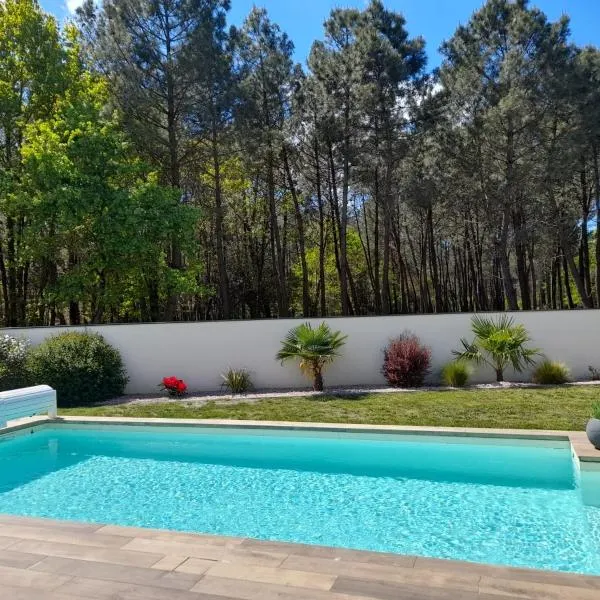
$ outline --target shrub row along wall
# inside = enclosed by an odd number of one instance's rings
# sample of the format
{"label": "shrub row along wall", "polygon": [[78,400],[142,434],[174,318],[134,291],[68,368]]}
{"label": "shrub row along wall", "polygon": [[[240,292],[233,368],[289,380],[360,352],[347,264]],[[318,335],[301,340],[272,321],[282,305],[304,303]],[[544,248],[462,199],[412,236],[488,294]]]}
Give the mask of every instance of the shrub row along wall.
{"label": "shrub row along wall", "polygon": [[[229,367],[250,369],[256,388],[305,388],[309,383],[292,363],[282,367],[274,358],[287,331],[304,320],[286,320],[149,324],[113,325],[78,327],[12,329],[3,332],[29,338],[33,344],[40,343],[46,337],[69,330],[98,332],[121,351],[130,379],[127,391],[131,393],[154,393],[163,376],[173,375],[186,379],[191,390],[205,391],[218,390],[221,384],[220,374]],[[414,332],[432,349],[432,374],[429,380],[437,382],[442,366],[452,358],[452,349],[458,349],[460,337],[472,338],[469,314],[348,318],[327,319],[331,327],[349,335],[341,356],[325,373],[325,385],[331,387],[386,385],[381,372],[383,350],[390,338],[407,330]],[[574,379],[589,379],[588,366],[600,367],[600,310],[557,312],[526,312],[514,314],[515,321],[525,325],[533,337],[533,345],[540,348],[549,358],[564,362],[570,367]],[[473,381],[494,381],[493,373],[477,370]],[[524,373],[518,379],[528,379],[530,374]],[[516,377],[509,371],[506,376],[511,379]],[[321,320],[308,320],[317,325]]]}

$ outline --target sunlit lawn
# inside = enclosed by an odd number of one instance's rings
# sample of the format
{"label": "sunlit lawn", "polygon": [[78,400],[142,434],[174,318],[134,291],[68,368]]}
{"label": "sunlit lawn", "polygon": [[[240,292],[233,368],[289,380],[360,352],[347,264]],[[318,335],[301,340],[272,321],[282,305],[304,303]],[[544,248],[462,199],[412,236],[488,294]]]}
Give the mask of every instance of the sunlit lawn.
{"label": "sunlit lawn", "polygon": [[282,421],[414,425],[532,429],[583,430],[591,413],[591,405],[600,398],[600,388],[595,386],[567,386],[558,388],[493,390],[439,391],[383,394],[373,393],[355,397],[309,397],[273,398],[236,404],[211,403],[204,406],[195,406],[187,402],[143,405],[128,405],[62,409],[60,415],[168,418],[267,420]]}

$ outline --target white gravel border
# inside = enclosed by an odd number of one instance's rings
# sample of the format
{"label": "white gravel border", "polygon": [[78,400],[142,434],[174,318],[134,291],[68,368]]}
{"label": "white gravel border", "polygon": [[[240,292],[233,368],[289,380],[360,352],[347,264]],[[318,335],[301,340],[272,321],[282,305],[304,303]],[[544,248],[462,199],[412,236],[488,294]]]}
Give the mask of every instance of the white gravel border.
{"label": "white gravel border", "polygon": [[[413,388],[373,387],[329,388],[322,392],[315,392],[309,389],[299,390],[263,390],[244,395],[233,395],[226,393],[192,393],[180,398],[173,398],[163,394],[145,395],[126,395],[100,404],[97,406],[137,405],[146,405],[170,403],[202,406],[212,402],[222,405],[228,405],[246,403],[254,403],[265,399],[278,398],[311,397],[331,396],[350,397],[354,396],[358,398],[364,394],[411,393],[427,391],[485,390],[494,389],[512,389],[516,388],[533,389],[557,387],[563,386],[547,386],[523,382],[502,382],[471,385],[464,388],[457,388],[437,386],[422,387],[417,389]],[[600,381],[583,381],[564,384],[564,386],[600,386]]]}

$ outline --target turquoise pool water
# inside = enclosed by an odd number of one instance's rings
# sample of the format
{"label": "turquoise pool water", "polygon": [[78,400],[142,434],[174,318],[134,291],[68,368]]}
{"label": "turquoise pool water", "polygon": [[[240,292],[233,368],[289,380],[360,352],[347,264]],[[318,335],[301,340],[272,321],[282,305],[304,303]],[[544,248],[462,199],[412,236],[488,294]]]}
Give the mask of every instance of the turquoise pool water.
{"label": "turquoise pool water", "polygon": [[240,430],[181,430],[157,428],[55,428],[0,441],[0,512],[4,513],[288,541],[600,575],[600,507],[584,504],[580,477],[566,442],[530,443],[500,440],[405,437]]}

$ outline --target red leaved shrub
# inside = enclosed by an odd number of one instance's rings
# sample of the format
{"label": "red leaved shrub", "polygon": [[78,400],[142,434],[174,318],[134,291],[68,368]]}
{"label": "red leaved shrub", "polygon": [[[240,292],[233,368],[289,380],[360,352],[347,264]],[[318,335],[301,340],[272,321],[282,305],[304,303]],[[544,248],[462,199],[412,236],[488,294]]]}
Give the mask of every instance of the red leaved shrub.
{"label": "red leaved shrub", "polygon": [[406,332],[392,340],[384,351],[384,363],[382,372],[390,386],[397,387],[406,387],[413,388],[422,386],[427,375],[430,371],[431,349],[421,344],[417,336],[409,332]]}

